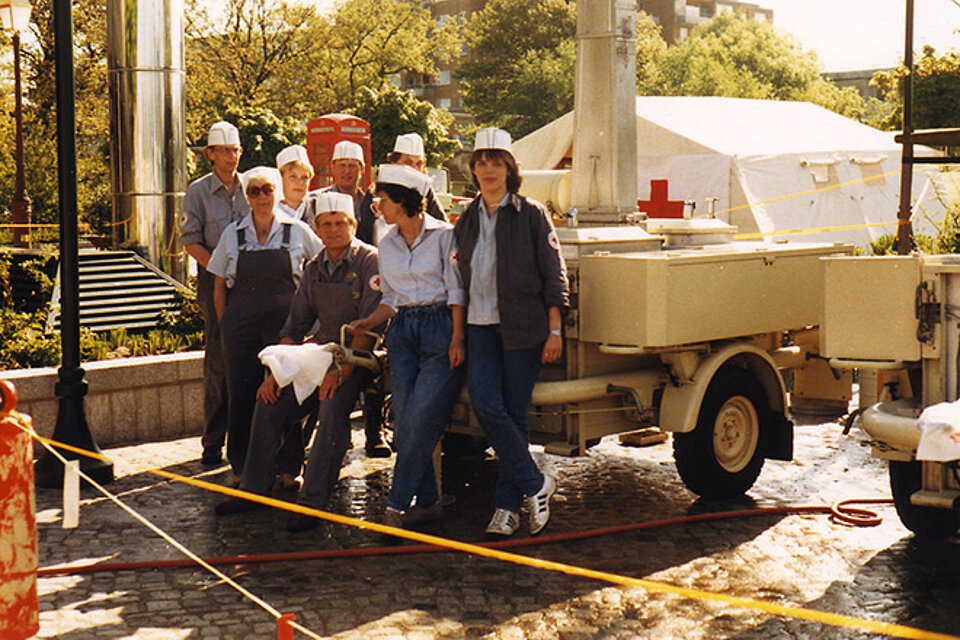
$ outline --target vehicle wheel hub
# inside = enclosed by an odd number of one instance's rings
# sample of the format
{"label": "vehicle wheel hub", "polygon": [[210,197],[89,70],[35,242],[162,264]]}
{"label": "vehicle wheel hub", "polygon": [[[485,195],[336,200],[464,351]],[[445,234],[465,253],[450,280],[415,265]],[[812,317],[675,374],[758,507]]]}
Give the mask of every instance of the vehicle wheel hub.
{"label": "vehicle wheel hub", "polygon": [[734,396],[727,400],[719,411],[714,425],[713,440],[714,450],[717,461],[724,470],[730,473],[739,472],[749,464],[756,450],[759,437],[759,419],[753,403],[745,396]]}

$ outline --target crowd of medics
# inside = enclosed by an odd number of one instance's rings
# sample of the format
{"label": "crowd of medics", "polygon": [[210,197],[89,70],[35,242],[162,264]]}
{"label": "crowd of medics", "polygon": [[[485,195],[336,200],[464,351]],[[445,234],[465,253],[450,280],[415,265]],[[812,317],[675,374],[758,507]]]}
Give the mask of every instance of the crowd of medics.
{"label": "crowd of medics", "polygon": [[[562,314],[568,303],[566,272],[555,230],[545,207],[518,194],[522,181],[507,132],[492,127],[478,131],[470,166],[478,195],[451,226],[425,172],[423,140],[416,132],[400,136],[370,189],[360,187],[365,163],[361,146],[345,140],[335,146],[331,162],[333,185],[310,192],[314,172],[304,147],[290,146],[277,155],[277,168],[259,167],[237,174],[242,149],[236,127],[220,121],[209,130],[206,152],[213,171],[189,185],[180,222],[181,243],[198,264],[197,291],[205,323],[203,464],[221,465],[225,443],[232,485],[265,496],[275,490],[298,491],[298,503],[320,509],[327,507],[350,442],[350,415],[359,402],[364,407],[367,456],[392,455],[381,434],[383,398],[367,368],[331,365],[312,394],[299,398],[291,383],[281,387],[260,361],[258,353],[270,345],[339,342],[342,326],[348,325],[352,349],[371,349],[376,334],[386,333],[396,457],[383,523],[402,528],[441,518],[444,512],[432,458],[466,378],[472,408],[500,462],[495,510],[485,532],[506,537],[520,529],[520,514],[525,506],[531,535],[547,526],[556,479],[540,470],[529,452],[528,409],[540,366],[562,356]],[[216,506],[219,516],[262,508],[259,503],[234,497]],[[293,532],[318,527],[318,519],[295,513],[285,525]]]}

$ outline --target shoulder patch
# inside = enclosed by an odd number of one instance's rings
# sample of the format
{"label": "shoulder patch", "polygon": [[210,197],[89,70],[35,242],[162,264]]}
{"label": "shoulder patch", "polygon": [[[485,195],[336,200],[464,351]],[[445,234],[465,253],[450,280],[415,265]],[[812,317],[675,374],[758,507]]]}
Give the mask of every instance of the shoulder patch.
{"label": "shoulder patch", "polygon": [[181,215],[180,219],[180,223],[181,225],[185,225],[187,223],[188,217],[185,213]]}
{"label": "shoulder patch", "polygon": [[548,241],[551,247],[558,250],[560,249],[560,243],[557,235],[556,230],[552,230],[548,236]]}
{"label": "shoulder patch", "polygon": [[375,274],[369,278],[368,283],[369,288],[374,291],[381,292],[380,274]]}
{"label": "shoulder patch", "polygon": [[459,253],[458,249],[453,249],[450,253],[449,260],[452,265],[458,265],[459,261]]}

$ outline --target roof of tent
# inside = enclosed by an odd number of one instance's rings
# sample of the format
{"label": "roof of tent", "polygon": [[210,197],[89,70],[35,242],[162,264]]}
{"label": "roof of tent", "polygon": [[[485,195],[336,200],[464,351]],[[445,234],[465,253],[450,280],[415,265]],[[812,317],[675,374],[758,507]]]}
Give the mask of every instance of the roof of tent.
{"label": "roof of tent", "polygon": [[[640,96],[636,99],[638,153],[647,156],[661,156],[681,154],[719,154],[737,157],[858,150],[881,151],[899,153],[900,147],[889,132],[880,131],[810,103],[714,97],[664,97]],[[570,157],[573,138],[574,113],[572,111],[514,143],[514,154],[525,169],[553,169],[565,157]]]}

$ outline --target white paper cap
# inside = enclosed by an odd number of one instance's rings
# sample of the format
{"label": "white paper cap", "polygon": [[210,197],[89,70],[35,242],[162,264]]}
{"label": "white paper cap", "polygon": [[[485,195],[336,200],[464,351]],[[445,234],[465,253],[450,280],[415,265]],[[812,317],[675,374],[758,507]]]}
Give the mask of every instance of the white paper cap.
{"label": "white paper cap", "polygon": [[311,166],[311,164],[306,149],[300,145],[293,145],[287,147],[277,154],[276,159],[276,168],[281,169],[286,165],[292,162],[299,162],[307,166]]}
{"label": "white paper cap", "polygon": [[207,146],[241,146],[238,129],[230,123],[225,121],[220,121],[211,126],[208,133]]}
{"label": "white paper cap", "polygon": [[337,143],[334,148],[331,161],[335,161],[341,159],[353,159],[357,160],[364,165],[364,160],[363,149],[359,144],[349,141],[344,140]]}
{"label": "white paper cap", "polygon": [[421,157],[425,157],[424,148],[424,142],[419,133],[412,133],[401,135],[396,138],[395,145],[393,151],[413,156]]}
{"label": "white paper cap", "polygon": [[422,195],[426,195],[430,185],[430,180],[428,176],[406,165],[385,164],[380,166],[377,181],[379,183],[397,184],[417,191]]}
{"label": "white paper cap", "polygon": [[477,131],[475,139],[474,150],[497,149],[505,151],[512,155],[512,148],[510,135],[507,131],[493,127],[487,127]]}
{"label": "white paper cap", "polygon": [[347,214],[349,218],[354,218],[354,199],[351,195],[330,191],[326,191],[311,196],[312,202],[313,216],[333,211],[340,212]]}

